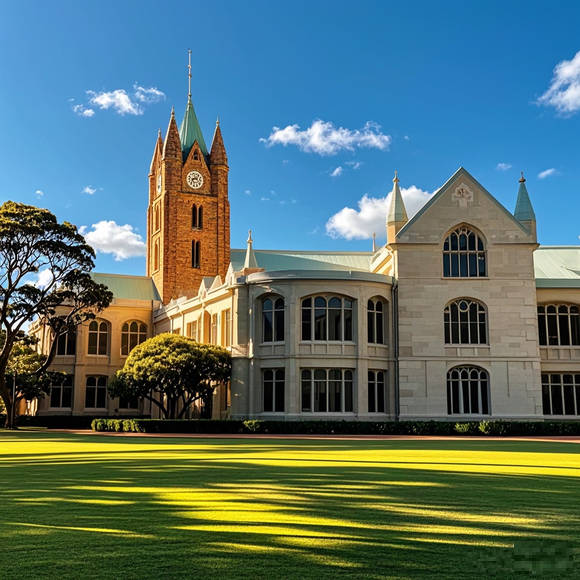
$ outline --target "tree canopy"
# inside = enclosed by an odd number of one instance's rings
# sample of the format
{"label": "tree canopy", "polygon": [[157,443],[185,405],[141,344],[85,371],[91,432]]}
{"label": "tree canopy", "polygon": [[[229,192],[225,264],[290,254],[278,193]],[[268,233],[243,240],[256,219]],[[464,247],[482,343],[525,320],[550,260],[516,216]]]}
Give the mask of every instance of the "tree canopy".
{"label": "tree canopy", "polygon": [[113,295],[104,285],[96,283],[89,274],[94,266],[95,253],[74,225],[67,222],[59,223],[54,215],[47,210],[9,201],[0,206],[0,332],[4,332],[4,340],[0,352],[0,395],[6,407],[8,417],[7,426],[14,427],[15,407],[11,389],[7,385],[7,376],[11,354],[26,324],[38,318],[51,329],[52,348],[35,372],[37,378],[45,374],[55,355],[58,337],[86,321],[94,318],[96,314],[108,306]]}
{"label": "tree canopy", "polygon": [[160,409],[164,417],[171,419],[183,417],[191,404],[213,390],[217,385],[229,381],[231,374],[231,354],[225,349],[216,345],[200,344],[188,337],[166,333],[149,339],[134,348],[129,355],[123,368],[116,375],[109,385],[109,395],[116,397],[136,397],[149,400]]}

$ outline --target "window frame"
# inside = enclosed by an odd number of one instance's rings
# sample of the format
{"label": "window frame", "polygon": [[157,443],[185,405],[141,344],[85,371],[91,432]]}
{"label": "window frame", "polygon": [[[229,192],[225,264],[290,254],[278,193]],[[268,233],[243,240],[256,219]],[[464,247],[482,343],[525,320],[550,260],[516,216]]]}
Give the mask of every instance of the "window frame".
{"label": "window frame", "polygon": [[[55,356],[76,356],[77,336],[77,331],[76,326],[75,328],[71,328],[64,333],[58,336],[57,341],[56,352]],[[59,351],[64,350],[64,353]],[[61,350],[61,344],[63,347]]]}
{"label": "window frame", "polygon": [[[388,302],[380,297],[372,297],[367,302],[367,340],[368,344],[377,345],[387,345],[386,318]],[[378,332],[380,328],[380,333]]]}
{"label": "window frame", "polygon": [[[463,224],[448,232],[444,238],[441,250],[442,252],[442,277],[446,279],[450,278],[458,279],[489,278],[489,266],[487,258],[487,242],[478,230],[466,224]],[[465,244],[465,250],[461,248],[461,236],[467,236]],[[469,236],[474,235],[474,245],[473,250],[470,246]],[[456,265],[457,275],[453,275],[454,267]],[[458,238],[454,245],[452,236]],[[483,273],[481,273],[481,262],[483,262]],[[457,255],[456,261],[452,258]],[[462,272],[466,272],[466,275],[461,275]],[[470,274],[473,270],[476,274]],[[455,244],[457,247],[453,248]]]}
{"label": "window frame", "polygon": [[285,341],[285,313],[286,305],[284,297],[276,295],[270,295],[263,298],[261,302],[262,308],[262,322],[261,331],[262,329],[261,342],[264,344],[283,344]]}
{"label": "window frame", "polygon": [[[375,414],[387,414],[387,371],[383,370],[368,370],[367,377],[367,405],[368,413]],[[382,380],[379,379],[382,374]],[[381,392],[382,394],[382,401],[381,398]]]}
{"label": "window frame", "polygon": [[[121,343],[120,356],[128,356],[132,350],[146,340],[147,340],[148,326],[140,320],[135,319],[124,322],[121,328]],[[131,337],[135,335],[137,336],[136,343],[131,347]],[[131,330],[132,325],[137,324],[137,331],[135,332]],[[127,336],[126,345],[125,342],[125,336]],[[126,326],[128,330],[124,330]]]}
{"label": "window frame", "polygon": [[[480,301],[472,298],[462,297],[453,300],[447,303],[444,309],[444,344],[451,347],[472,346],[489,346],[488,321],[488,314],[486,305]],[[462,303],[466,303],[466,309],[462,309]],[[476,342],[472,339],[473,333],[477,338]],[[456,309],[456,321],[454,318],[454,309]],[[475,312],[472,311],[472,307],[475,307]],[[475,316],[475,320],[471,319]]]}
{"label": "window frame", "polygon": [[[275,414],[281,414],[285,413],[285,397],[286,393],[285,384],[285,368],[262,369],[262,413]],[[271,390],[271,393],[266,392]]]}
{"label": "window frame", "polygon": [[[538,336],[539,346],[543,348],[572,348],[580,346],[580,305],[572,303],[551,303],[537,304]],[[562,344],[563,340],[563,317],[566,317],[565,330],[567,334],[569,344]],[[547,312],[553,308],[556,312]],[[565,308],[567,312],[560,312]],[[570,311],[575,309],[575,313]]]}
{"label": "window frame", "polygon": [[[301,333],[300,338],[302,342],[315,343],[355,343],[355,323],[356,301],[350,297],[336,294],[316,294],[301,298]],[[340,338],[331,338],[331,334],[338,335],[336,326],[337,310],[340,323]],[[336,300],[340,300],[340,308],[330,303]],[[333,319],[335,324],[334,330],[331,324]]]}
{"label": "window frame", "polygon": [[[87,375],[85,381],[85,409],[107,409],[108,383],[108,377],[104,375]],[[88,405],[89,397],[89,389],[94,389],[94,405]],[[103,406],[98,405],[101,397],[104,397]],[[95,384],[89,384],[89,382],[93,382],[93,379]]]}
{"label": "window frame", "polygon": [[[106,320],[98,318],[91,321],[88,326],[88,333],[87,356],[108,356],[110,347],[110,323]],[[101,337],[104,333],[105,337],[106,337],[104,341],[105,347],[105,352],[101,352],[102,341]],[[95,335],[95,331],[97,336],[95,345],[91,345],[91,335]],[[91,329],[95,323],[98,325],[96,331]],[[95,346],[95,352],[91,352],[91,347]],[[101,329],[104,324],[107,330]]]}
{"label": "window frame", "polygon": [[[473,365],[459,365],[451,368],[447,371],[447,414],[450,416],[460,415],[485,416],[491,416],[491,400],[490,377],[489,372],[485,369],[481,367]],[[472,412],[474,395],[477,395],[477,406],[479,410]],[[465,394],[469,400],[468,406],[465,405]],[[474,391],[472,383],[475,383],[476,390]],[[452,376],[457,372],[457,377]],[[472,375],[477,372],[477,377]],[[467,372],[467,376],[462,374]]]}
{"label": "window frame", "polygon": [[[67,374],[62,380],[61,384],[51,384],[51,388],[49,398],[49,409],[72,409],[74,402],[74,374]],[[70,405],[66,406],[62,404],[66,388],[69,392],[70,400]],[[53,399],[56,393],[55,389],[58,389],[59,393],[59,405],[57,406],[53,405]]]}
{"label": "window frame", "polygon": [[[544,416],[572,417],[576,417],[580,416],[580,372],[560,372],[556,373],[549,372],[541,374],[542,394],[542,411]],[[553,412],[560,409],[561,413]],[[568,412],[571,408],[573,412]],[[556,404],[553,402],[556,398]]]}
{"label": "window frame", "polygon": [[[354,414],[356,393],[355,382],[355,368],[300,368],[300,414],[315,415],[325,415],[332,414],[349,415]],[[331,383],[338,383],[340,387],[340,410],[336,410],[336,396],[332,405]],[[340,379],[335,376],[331,378],[331,374],[340,373]],[[334,384],[334,394],[336,395],[336,384]]]}

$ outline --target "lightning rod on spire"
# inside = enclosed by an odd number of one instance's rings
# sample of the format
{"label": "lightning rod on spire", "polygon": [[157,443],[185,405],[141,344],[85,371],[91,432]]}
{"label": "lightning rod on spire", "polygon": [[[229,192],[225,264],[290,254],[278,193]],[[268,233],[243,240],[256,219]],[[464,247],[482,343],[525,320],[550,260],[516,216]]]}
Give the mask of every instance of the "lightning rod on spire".
{"label": "lightning rod on spire", "polygon": [[191,56],[192,52],[191,49],[188,49],[189,58],[188,67],[188,84],[189,82],[188,91],[188,98],[191,99],[191,81],[192,77],[191,70]]}

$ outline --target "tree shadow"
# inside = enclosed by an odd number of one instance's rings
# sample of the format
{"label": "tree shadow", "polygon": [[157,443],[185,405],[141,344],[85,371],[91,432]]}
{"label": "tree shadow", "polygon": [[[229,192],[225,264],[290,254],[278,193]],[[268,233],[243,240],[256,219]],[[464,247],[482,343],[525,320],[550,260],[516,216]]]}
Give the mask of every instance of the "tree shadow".
{"label": "tree shadow", "polygon": [[[36,433],[35,437],[15,435],[10,441],[29,447],[12,455],[0,436],[0,491],[2,498],[0,541],[12,554],[2,565],[2,579],[49,578],[115,578],[292,579],[347,578],[351,579],[481,578],[473,563],[473,550],[479,546],[509,546],[517,539],[537,538],[577,542],[580,535],[580,504],[577,500],[579,460],[569,445],[551,443],[539,452],[535,442],[511,442],[508,449],[488,442],[484,448],[470,443],[429,441],[402,446],[400,441],[382,442],[320,441],[103,438]],[[516,461],[516,455],[542,457],[554,466],[550,469]],[[553,450],[569,467],[561,470]],[[521,577],[514,573],[501,571],[501,578]],[[495,454],[493,462],[485,454]]]}

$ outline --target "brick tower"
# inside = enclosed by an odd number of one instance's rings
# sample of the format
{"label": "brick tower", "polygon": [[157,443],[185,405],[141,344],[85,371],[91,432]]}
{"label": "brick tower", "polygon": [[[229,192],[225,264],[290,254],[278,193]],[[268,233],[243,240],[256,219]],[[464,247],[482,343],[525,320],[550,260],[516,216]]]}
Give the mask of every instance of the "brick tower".
{"label": "brick tower", "polygon": [[159,133],[149,173],[149,193],[147,247],[147,275],[152,277],[164,303],[180,296],[192,296],[196,294],[202,279],[219,275],[224,278],[230,262],[230,211],[228,197],[228,172],[227,157],[218,120],[209,154],[208,153],[191,98],[191,69],[190,65],[190,87],[186,109],[181,128],[178,129],[173,110],[165,138]]}

